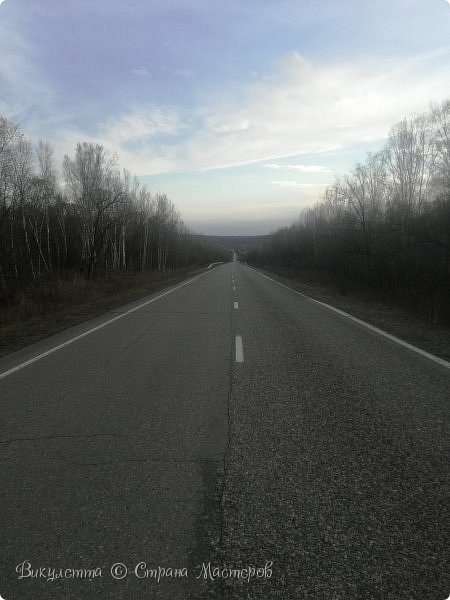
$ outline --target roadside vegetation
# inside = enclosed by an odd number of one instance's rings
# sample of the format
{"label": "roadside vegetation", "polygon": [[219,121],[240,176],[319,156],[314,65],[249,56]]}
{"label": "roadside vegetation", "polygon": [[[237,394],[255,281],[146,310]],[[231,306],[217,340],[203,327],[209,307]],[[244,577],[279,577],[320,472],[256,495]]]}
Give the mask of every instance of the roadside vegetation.
{"label": "roadside vegetation", "polygon": [[[213,262],[230,259],[222,249],[192,234],[183,223],[173,203],[162,193],[153,194],[126,171],[120,170],[116,157],[112,156],[99,144],[77,143],[74,155],[65,157],[60,171],[55,166],[51,145],[41,142],[35,147],[16,126],[0,115],[0,323],[2,327],[2,343],[11,338],[14,327],[29,323],[31,330],[76,306],[103,306],[113,298],[124,298],[128,289],[144,292],[161,285],[163,280],[182,277]],[[93,311],[79,309],[80,314],[89,314]]]}
{"label": "roadside vegetation", "polygon": [[278,230],[247,256],[248,262],[312,284],[330,284],[343,295],[358,293],[377,301],[406,308],[437,326],[450,326],[450,100],[441,105],[432,107],[428,113],[404,119],[392,127],[385,147],[378,154],[368,154],[364,162],[357,163],[349,174],[337,179],[326,191],[323,199],[315,206],[304,211],[293,225]]}

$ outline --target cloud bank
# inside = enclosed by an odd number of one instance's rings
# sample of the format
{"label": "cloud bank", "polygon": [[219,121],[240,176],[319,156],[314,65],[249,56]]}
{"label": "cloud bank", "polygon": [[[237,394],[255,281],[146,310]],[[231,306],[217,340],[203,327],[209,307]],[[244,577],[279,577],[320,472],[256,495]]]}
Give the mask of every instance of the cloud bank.
{"label": "cloud bank", "polygon": [[[368,142],[385,137],[391,126],[406,114],[427,110],[430,101],[442,101],[448,93],[448,79],[447,56],[436,54],[420,55],[401,62],[387,59],[381,62],[366,57],[356,64],[314,65],[296,52],[283,56],[272,70],[256,82],[250,79],[237,96],[228,90],[221,101],[212,96],[208,103],[199,108],[152,106],[134,107],[132,111],[100,124],[94,137],[108,148],[118,153],[122,164],[139,175],[184,171],[217,169],[304,154],[316,154],[363,142]],[[266,168],[289,169],[313,173],[326,172],[321,166],[293,165],[277,166],[270,162]],[[86,138],[81,130],[69,132],[58,141],[59,147],[71,143],[75,134],[81,139]]]}

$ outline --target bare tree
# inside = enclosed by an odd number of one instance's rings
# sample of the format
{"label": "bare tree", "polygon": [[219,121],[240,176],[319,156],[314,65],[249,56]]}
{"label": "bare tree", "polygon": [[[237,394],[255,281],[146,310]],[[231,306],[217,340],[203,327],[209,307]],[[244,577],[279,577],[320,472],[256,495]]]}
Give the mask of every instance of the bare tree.
{"label": "bare tree", "polygon": [[361,233],[365,262],[366,275],[367,277],[371,267],[373,252],[373,244],[376,234],[377,226],[383,214],[387,188],[385,164],[383,153],[368,154],[365,163],[357,163],[350,175],[345,176],[342,180],[338,180],[335,186],[335,198],[345,206],[345,221],[351,226],[356,226]]}
{"label": "bare tree", "polygon": [[385,154],[386,164],[391,186],[391,195],[400,211],[399,216],[403,226],[415,215],[421,213],[427,198],[428,185],[435,169],[436,147],[433,141],[433,134],[430,124],[430,120],[422,115],[411,119],[404,119],[392,128],[386,147]]}
{"label": "bare tree", "polygon": [[12,124],[5,117],[0,116],[0,289],[5,289],[6,285],[6,277],[12,266],[14,276],[18,276],[16,233],[16,224],[15,211],[18,209],[16,204],[18,199],[15,193],[15,171],[16,149],[18,141],[21,139],[22,135],[19,131],[17,126]]}
{"label": "bare tree", "polygon": [[32,185],[32,179],[33,169],[32,160],[33,156],[31,143],[23,137],[20,137],[15,145],[14,160],[14,180],[14,197],[20,213],[22,227],[32,278],[35,279],[37,275],[34,262],[34,254],[29,233],[29,216],[30,207],[28,202]]}
{"label": "bare tree", "polygon": [[431,116],[431,121],[434,132],[434,136],[433,141],[435,146],[436,156],[435,170],[433,179],[434,191],[437,196],[444,193],[450,194],[450,99],[438,106],[432,107]]}
{"label": "bare tree", "polygon": [[[45,271],[50,274],[53,270],[51,246],[51,238],[50,209],[55,200],[57,191],[57,176],[53,161],[53,150],[49,144],[40,141],[36,150],[36,155],[38,170],[31,180],[30,199],[29,197],[30,208],[29,221],[39,253],[39,265],[38,270],[40,274],[40,266],[42,261]],[[45,235],[42,233],[45,228]]]}
{"label": "bare tree", "polygon": [[125,199],[124,186],[116,166],[116,157],[111,158],[101,145],[85,143],[77,145],[75,158],[71,159],[66,155],[64,159],[63,168],[64,177],[69,191],[78,209],[81,221],[82,235],[82,264],[87,267],[88,277],[93,274],[99,257],[103,251],[108,230],[114,225],[121,205]]}

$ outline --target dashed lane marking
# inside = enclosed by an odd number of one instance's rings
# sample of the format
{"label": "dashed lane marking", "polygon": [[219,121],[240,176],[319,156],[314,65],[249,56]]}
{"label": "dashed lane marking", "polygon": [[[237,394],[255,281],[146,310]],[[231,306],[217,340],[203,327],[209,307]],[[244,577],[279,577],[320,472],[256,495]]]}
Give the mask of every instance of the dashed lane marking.
{"label": "dashed lane marking", "polygon": [[235,339],[235,361],[238,362],[243,363],[244,361],[244,357],[243,346],[242,337],[240,336],[236,336]]}

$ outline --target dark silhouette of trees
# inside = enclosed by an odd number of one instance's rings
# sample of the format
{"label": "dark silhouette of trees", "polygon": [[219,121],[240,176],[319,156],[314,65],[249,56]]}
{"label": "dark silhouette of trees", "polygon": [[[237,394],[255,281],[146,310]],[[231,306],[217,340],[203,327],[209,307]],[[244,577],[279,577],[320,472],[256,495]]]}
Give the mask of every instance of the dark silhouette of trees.
{"label": "dark silhouette of trees", "polygon": [[163,271],[208,264],[225,258],[216,247],[200,245],[184,225],[175,207],[165,194],[159,193],[154,196],[126,171],[120,171],[116,157],[112,156],[100,145],[88,143],[77,144],[73,157],[65,156],[60,175],[56,170],[51,146],[41,141],[35,149],[19,128],[0,116],[0,301],[5,301],[17,291],[47,278],[65,277],[80,273],[87,278],[100,278],[110,273],[133,273],[145,271]]}
{"label": "dark silhouette of trees", "polygon": [[365,161],[357,164],[351,172],[328,188],[322,201],[315,206],[304,211],[293,225],[276,231],[265,245],[248,257],[254,265],[281,266],[316,274],[329,281],[338,282],[340,286],[355,285],[382,292],[389,298],[410,305],[434,322],[450,320],[450,100],[439,106],[435,106],[426,114],[403,120],[392,128],[384,150],[376,154],[368,154]]}

